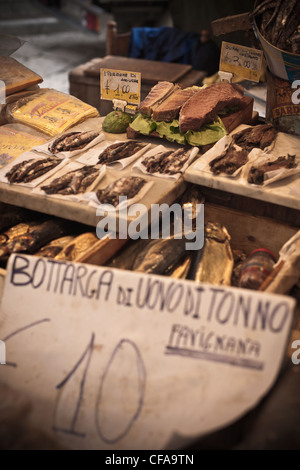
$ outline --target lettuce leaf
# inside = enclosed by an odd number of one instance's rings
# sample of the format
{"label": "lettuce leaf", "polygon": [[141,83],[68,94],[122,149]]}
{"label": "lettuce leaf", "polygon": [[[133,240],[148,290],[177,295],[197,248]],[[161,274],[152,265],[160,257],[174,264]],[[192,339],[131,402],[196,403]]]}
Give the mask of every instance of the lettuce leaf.
{"label": "lettuce leaf", "polygon": [[217,117],[212,123],[206,124],[202,126],[200,131],[187,131],[185,134],[187,142],[191,145],[196,146],[202,146],[215,143],[228,133],[221,119],[217,115]]}
{"label": "lettuce leaf", "polygon": [[179,121],[175,120],[168,122],[162,121],[158,122],[154,121],[149,117],[138,113],[134,121],[129,125],[132,129],[144,135],[148,135],[155,130],[163,139],[163,137],[172,142],[176,142],[183,145],[187,143],[193,146],[202,146],[215,143],[222,137],[228,133],[221,119],[218,117],[211,123],[202,126],[201,131],[189,131],[183,134],[180,133],[179,128]]}
{"label": "lettuce leaf", "polygon": [[150,117],[143,115],[139,113],[140,114],[137,114],[130,126],[133,130],[137,131],[144,135],[149,135],[152,131],[156,130],[156,124]]}
{"label": "lettuce leaf", "polygon": [[156,122],[156,130],[161,137],[165,137],[168,140],[172,142],[177,142],[177,143],[185,145],[186,143],[186,139],[184,134],[180,134],[179,129],[179,124],[178,120],[174,120],[171,122],[166,122],[164,121]]}

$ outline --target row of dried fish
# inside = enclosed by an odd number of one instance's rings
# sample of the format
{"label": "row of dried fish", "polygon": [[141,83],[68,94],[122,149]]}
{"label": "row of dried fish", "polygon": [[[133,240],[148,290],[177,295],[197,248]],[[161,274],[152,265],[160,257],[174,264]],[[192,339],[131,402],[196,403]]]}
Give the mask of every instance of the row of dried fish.
{"label": "row of dried fish", "polygon": [[[12,253],[22,253],[27,254],[64,261],[75,261],[79,258],[98,241],[96,234],[87,230],[86,226],[57,218],[53,218],[49,219],[37,213],[31,212],[21,209],[10,209],[6,212],[5,225],[10,224],[9,228],[7,228],[0,233],[0,263],[3,267]],[[18,216],[20,211],[24,213],[23,218],[15,217],[15,212]],[[14,224],[13,223],[21,219],[28,221]]]}
{"label": "row of dried fish", "polygon": [[0,235],[0,262],[4,264],[12,253],[23,253],[32,254],[39,250],[44,245],[57,238],[59,238],[69,233],[69,224],[64,219],[50,219],[46,220],[41,220],[18,224],[10,228]]}
{"label": "row of dried fish", "polygon": [[300,54],[300,4],[299,0],[261,0],[256,6],[252,13],[258,25],[260,32],[267,41],[280,49],[296,54]]}
{"label": "row of dried fish", "polygon": [[175,174],[180,173],[183,167],[188,160],[192,152],[191,150],[187,151],[184,149],[174,150],[164,151],[159,153],[155,155],[149,156],[144,158],[141,163],[144,166],[148,173],[157,173],[168,174],[172,175]]}
{"label": "row of dried fish", "polygon": [[215,223],[207,223],[205,229],[205,242],[204,246],[201,250],[193,252],[187,252],[185,247],[186,241],[185,237],[179,238],[174,238],[174,236],[152,240],[144,240],[132,241],[118,254],[107,264],[107,266],[116,268],[129,270],[146,273],[166,275],[177,278],[194,280],[198,282],[205,282],[220,285],[230,285],[234,262],[230,244],[230,237],[225,227]]}
{"label": "row of dried fish", "polygon": [[[183,232],[180,238],[174,236],[173,227],[170,227],[170,237],[149,240],[141,239],[136,241],[132,240],[110,261],[105,265],[112,267],[146,273],[166,275],[176,278],[196,280],[198,282],[208,282],[214,284],[230,285],[233,268],[233,257],[230,245],[230,236],[226,228],[217,223],[208,222],[205,227],[205,241],[204,246],[201,250],[195,251],[186,251],[186,239]],[[196,218],[196,207],[204,201],[202,196],[198,189],[192,184],[181,198],[179,202],[183,210],[188,207],[192,214],[193,223]]]}
{"label": "row of dried fish", "polygon": [[238,169],[247,163],[249,152],[255,148],[263,150],[270,146],[274,142],[277,135],[277,131],[272,124],[264,124],[251,127],[247,127],[241,131],[233,134],[231,143],[224,150],[222,154],[210,161],[209,165],[212,172],[216,175],[223,173],[230,175],[234,174]]}
{"label": "row of dried fish", "polygon": [[68,151],[72,151],[76,150],[83,149],[91,142],[97,137],[99,136],[99,132],[89,131],[84,132],[70,132],[61,136],[57,138],[49,144],[48,149],[51,153],[55,154],[61,152]]}
{"label": "row of dried fish", "polygon": [[72,235],[66,236],[55,240],[44,246],[34,255],[38,256],[63,261],[76,261],[92,247],[98,240],[97,236],[91,232],[86,232],[76,236]]}
{"label": "row of dried fish", "polygon": [[10,183],[28,183],[36,179],[52,170],[58,166],[61,162],[60,158],[52,157],[46,158],[34,158],[27,160],[21,162],[14,165],[5,175],[9,182]]}
{"label": "row of dried fish", "polygon": [[56,178],[47,185],[44,185],[40,188],[47,194],[71,195],[83,193],[93,184],[100,173],[101,168],[98,166],[86,165],[82,167],[75,170],[70,171],[65,174],[61,176]]}

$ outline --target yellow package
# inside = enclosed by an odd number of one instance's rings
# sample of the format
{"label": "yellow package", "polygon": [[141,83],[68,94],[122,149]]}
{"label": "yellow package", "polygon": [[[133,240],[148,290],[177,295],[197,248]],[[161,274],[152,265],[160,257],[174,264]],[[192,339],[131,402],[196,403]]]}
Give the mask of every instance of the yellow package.
{"label": "yellow package", "polygon": [[14,127],[14,125],[5,125],[0,127],[0,169],[6,165],[17,158],[23,153],[30,150],[35,146],[40,145],[47,141],[47,137],[43,138],[36,135],[31,134],[23,130],[20,130]]}
{"label": "yellow package", "polygon": [[97,109],[70,95],[51,89],[42,89],[28,97],[22,99],[11,105],[8,110],[9,119],[14,121],[23,123],[41,131],[50,136],[54,136],[65,131],[71,127],[89,118],[99,116]]}

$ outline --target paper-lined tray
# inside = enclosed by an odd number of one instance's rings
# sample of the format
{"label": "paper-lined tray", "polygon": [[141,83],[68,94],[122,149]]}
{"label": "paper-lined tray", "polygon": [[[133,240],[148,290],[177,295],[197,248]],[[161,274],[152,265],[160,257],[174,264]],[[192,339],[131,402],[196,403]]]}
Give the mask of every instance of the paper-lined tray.
{"label": "paper-lined tray", "polygon": [[[63,151],[51,152],[49,149],[52,144],[58,139],[56,138],[51,140],[41,145],[34,147],[33,150],[37,152],[45,154],[49,156],[57,155],[61,158],[71,158],[83,154],[87,158],[98,153],[99,145],[105,138],[104,133],[99,133],[94,139],[82,148],[75,149],[70,151]],[[70,134],[69,132],[63,134],[63,136]]]}
{"label": "paper-lined tray", "polygon": [[[112,145],[124,143],[124,140],[117,140],[114,142],[104,140],[99,146],[97,144],[97,152],[85,153],[75,160],[81,163],[91,165],[96,165],[99,161],[100,156],[101,158],[102,153],[111,147]],[[123,170],[134,162],[150,148],[152,144],[145,144],[141,149],[130,155],[128,157],[116,160],[109,163],[104,163],[102,164],[112,169],[119,170]],[[140,142],[137,144],[141,144]]]}
{"label": "paper-lined tray", "polygon": [[[101,209],[106,212],[110,212],[123,211],[125,210],[134,204],[141,201],[148,192],[153,185],[153,182],[145,180],[143,186],[131,197],[127,197],[126,193],[120,192],[119,200],[120,202],[114,206],[112,203],[101,203],[98,198],[96,192],[86,193],[82,198],[87,201],[90,207],[98,208],[101,204]],[[99,190],[105,190],[109,185],[99,188]],[[131,176],[126,178],[132,178]],[[126,200],[123,200],[125,196]]]}
{"label": "paper-lined tray", "polygon": [[[49,178],[33,190],[33,194],[38,194],[45,195],[50,198],[58,198],[62,200],[69,200],[77,202],[85,202],[84,194],[93,191],[98,185],[101,180],[105,174],[106,170],[104,166],[94,167],[98,169],[97,175],[90,185],[86,187],[84,191],[76,193],[77,192],[62,195],[55,192],[53,194],[49,194],[44,190],[45,186],[49,187],[54,184],[59,179],[67,178],[68,174],[77,170],[79,171],[86,166],[78,162],[71,161],[66,164],[50,178]],[[72,179],[70,183],[66,188],[67,189],[72,187]],[[60,185],[57,182],[57,188],[59,189]],[[76,175],[74,175],[74,179],[76,179]]]}
{"label": "paper-lined tray", "polygon": [[[184,179],[187,181],[216,189],[218,189],[292,208],[300,209],[300,186],[299,182],[300,164],[300,138],[289,134],[278,132],[274,145],[262,150],[256,148],[248,152],[248,160],[245,165],[241,166],[237,172],[231,175],[223,173],[215,174],[211,171],[210,162],[221,154],[230,142],[231,135],[245,127],[244,125],[234,130],[232,134],[226,136],[218,142],[209,151],[202,155],[188,168],[184,174]],[[248,182],[248,177],[249,171],[252,166],[257,166],[266,160],[275,160],[280,156],[286,156],[289,155],[295,155],[295,159],[296,167],[289,169],[282,169],[278,171],[266,174],[262,184],[254,184]]]}
{"label": "paper-lined tray", "polygon": [[0,170],[0,183],[5,183],[10,185],[19,186],[23,186],[29,188],[34,188],[40,184],[45,180],[55,174],[59,171],[66,165],[67,161],[53,156],[52,155],[53,159],[57,159],[58,163],[54,168],[29,182],[10,183],[7,176],[10,171],[15,167],[20,164],[33,160],[40,161],[42,165],[44,160],[45,164],[48,158],[46,155],[39,154],[33,151],[28,151],[30,152],[25,152],[12,162]]}
{"label": "paper-lined tray", "polygon": [[[47,214],[56,216],[75,221],[95,227],[99,222],[101,216],[97,215],[95,206],[90,206],[84,198],[75,196],[74,198],[69,196],[49,195],[40,190],[40,186],[48,184],[49,181],[58,177],[61,171],[65,173],[67,166],[72,163],[78,167],[90,163],[84,159],[85,154],[83,153],[71,159],[62,159],[62,167],[50,177],[49,173],[44,180],[33,187],[24,186],[19,184],[9,184],[3,180],[0,183],[0,200],[7,203],[34,210]],[[139,202],[143,203],[147,212],[150,212],[152,204],[160,204],[165,203],[171,205],[182,194],[186,187],[186,184],[181,176],[177,181],[164,180],[162,185],[162,180],[150,175],[144,175],[144,177],[150,184],[146,186],[146,191],[139,194]],[[114,166],[103,165],[103,173],[101,177],[93,191],[103,188],[120,178],[129,176],[133,176],[132,167],[134,162],[132,161],[122,169],[119,169]],[[97,130],[101,129],[101,125],[103,118],[91,118],[69,130],[72,131]],[[105,133],[105,140],[96,145],[103,146],[111,144],[117,141],[128,141],[126,134],[109,134]],[[156,145],[145,137],[144,141],[146,150]],[[127,218],[128,223],[136,218],[138,214]],[[47,155],[36,152],[34,153],[40,157],[47,158]],[[172,143],[169,148],[176,148]],[[135,157],[137,158],[142,155],[139,154]],[[89,151],[93,151],[92,147]],[[88,191],[90,194],[90,187]]]}

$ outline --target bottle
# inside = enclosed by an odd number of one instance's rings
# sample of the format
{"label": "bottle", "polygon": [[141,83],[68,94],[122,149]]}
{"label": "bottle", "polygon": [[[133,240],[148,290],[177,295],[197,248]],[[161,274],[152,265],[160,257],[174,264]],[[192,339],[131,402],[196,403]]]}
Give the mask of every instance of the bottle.
{"label": "bottle", "polygon": [[246,259],[241,268],[239,282],[239,287],[241,287],[255,290],[259,289],[259,288],[272,271],[274,266],[276,262],[276,258],[274,254],[270,251],[264,248],[260,248],[251,252],[248,258]]}

